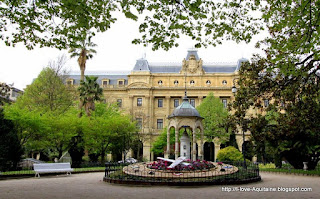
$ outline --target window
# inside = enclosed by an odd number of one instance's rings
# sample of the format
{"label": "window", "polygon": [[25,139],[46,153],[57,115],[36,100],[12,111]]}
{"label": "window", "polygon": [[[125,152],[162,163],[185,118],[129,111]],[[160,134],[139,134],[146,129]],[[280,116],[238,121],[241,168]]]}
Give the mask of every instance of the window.
{"label": "window", "polygon": [[190,103],[194,108],[195,106],[195,99],[190,99]]}
{"label": "window", "polygon": [[117,103],[118,107],[122,107],[122,99],[117,99]]}
{"label": "window", "polygon": [[193,81],[192,79],[190,82],[191,85],[194,85],[195,83],[194,79]]}
{"label": "window", "polygon": [[107,87],[109,83],[109,81],[107,80],[103,80],[102,82],[102,86],[105,87]]}
{"label": "window", "polygon": [[226,85],[227,83],[226,79],[225,81],[224,79],[222,82],[223,85]]}
{"label": "window", "polygon": [[142,106],[142,98],[137,98],[137,106]]}
{"label": "window", "polygon": [[174,99],[174,107],[178,107],[179,105],[179,99]]}
{"label": "window", "polygon": [[269,101],[270,100],[266,99],[264,101],[264,106],[266,109],[269,105]]}
{"label": "window", "polygon": [[210,85],[211,83],[210,79],[209,81],[208,79],[206,82],[207,85]]}
{"label": "window", "polygon": [[228,104],[227,99],[222,99],[223,107],[226,108],[227,108],[227,102]]}
{"label": "window", "polygon": [[177,81],[176,79],[174,82],[174,85],[178,85],[179,83],[178,79]]}
{"label": "window", "polygon": [[123,82],[122,80],[118,82],[119,86],[125,85],[124,84],[124,80]]}
{"label": "window", "polygon": [[158,99],[158,107],[163,107],[163,99]]}
{"label": "window", "polygon": [[163,83],[162,79],[161,81],[160,79],[158,82],[158,86],[159,84],[161,86]]}
{"label": "window", "polygon": [[157,119],[157,129],[163,129],[163,119]]}
{"label": "window", "polygon": [[142,118],[136,118],[136,122],[138,122],[136,124],[139,129],[142,129]]}

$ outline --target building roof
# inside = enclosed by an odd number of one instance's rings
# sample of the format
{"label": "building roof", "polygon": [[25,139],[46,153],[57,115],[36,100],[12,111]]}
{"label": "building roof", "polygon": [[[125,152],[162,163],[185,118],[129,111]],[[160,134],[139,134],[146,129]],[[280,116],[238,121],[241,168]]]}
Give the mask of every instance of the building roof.
{"label": "building roof", "polygon": [[[124,79],[125,81],[125,85],[129,84],[128,83],[128,74],[130,74],[130,72],[128,71],[108,71],[110,72],[102,71],[87,71],[86,70],[85,75],[92,76],[98,76],[97,82],[101,82],[104,79],[109,79],[109,84],[112,85],[117,85],[119,79]],[[75,72],[71,72],[69,76],[69,78],[74,80],[73,84],[80,84],[80,74]]]}
{"label": "building roof", "polygon": [[183,101],[180,106],[177,107],[172,113],[168,118],[177,117],[197,117],[202,118],[199,113],[189,102],[188,98],[185,96],[183,99]]}
{"label": "building roof", "polygon": [[[104,79],[109,79],[109,85],[116,85],[118,79],[124,79],[127,86],[128,82],[128,75],[132,72],[148,72],[156,74],[167,73],[175,74],[180,73],[182,66],[182,62],[176,63],[169,62],[157,63],[149,63],[145,58],[141,58],[136,61],[135,65],[132,71],[86,71],[85,75],[89,75],[98,76],[98,82]],[[205,73],[234,73],[240,69],[242,63],[249,60],[244,58],[240,58],[237,63],[212,63],[204,62],[202,67]],[[74,84],[80,84],[80,72],[70,72],[70,78],[74,79]],[[195,56],[196,60],[200,60],[196,49],[192,49],[187,52],[186,60],[189,60],[190,56],[193,55]]]}
{"label": "building roof", "polygon": [[192,49],[188,50],[188,51],[187,55],[185,59],[188,60],[189,60],[190,56],[193,55],[195,56],[196,60],[199,60],[199,57],[196,49]]}

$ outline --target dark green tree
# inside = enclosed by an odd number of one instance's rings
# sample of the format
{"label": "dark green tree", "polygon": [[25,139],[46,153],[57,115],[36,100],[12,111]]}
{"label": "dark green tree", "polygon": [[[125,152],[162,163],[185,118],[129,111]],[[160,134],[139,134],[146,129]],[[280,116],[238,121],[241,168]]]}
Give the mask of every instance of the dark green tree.
{"label": "dark green tree", "polygon": [[4,118],[3,110],[1,108],[0,111],[0,152],[1,150],[0,157],[0,171],[4,171],[12,169],[16,169],[17,165],[21,159],[23,152],[23,150],[20,144],[20,140],[19,139],[13,122]]}
{"label": "dark green tree", "polygon": [[[265,142],[272,150],[275,157],[275,161],[279,162],[283,157],[296,168],[303,168],[303,162],[308,162],[309,169],[314,169],[319,160],[320,142],[318,134],[320,128],[318,115],[320,110],[320,106],[319,99],[320,99],[319,76],[312,70],[314,62],[308,62],[300,67],[293,62],[289,63],[294,71],[287,73],[281,72],[281,69],[276,67],[272,60],[268,60],[257,56],[252,61],[252,63],[246,63],[240,71],[239,88],[233,106],[235,110],[234,114],[239,125],[242,127],[246,125],[252,133],[255,142]],[[255,108],[256,116],[248,116],[248,109]],[[269,106],[264,105],[264,100],[269,100]]]}
{"label": "dark green tree", "polygon": [[102,98],[102,89],[97,82],[98,77],[90,76],[85,76],[86,80],[87,81],[81,81],[78,89],[80,94],[80,100],[83,104],[83,107],[88,117],[89,116],[90,116],[92,111],[96,110],[95,109],[95,101],[100,101]]}

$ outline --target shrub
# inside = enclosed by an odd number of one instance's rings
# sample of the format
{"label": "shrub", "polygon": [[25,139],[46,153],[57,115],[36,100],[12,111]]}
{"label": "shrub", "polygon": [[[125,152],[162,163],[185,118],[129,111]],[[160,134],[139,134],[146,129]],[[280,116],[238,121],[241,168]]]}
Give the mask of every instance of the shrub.
{"label": "shrub", "polygon": [[241,161],[243,158],[243,156],[239,150],[232,146],[228,146],[230,147],[227,147],[223,149],[219,150],[218,154],[217,155],[218,160],[221,161]]}

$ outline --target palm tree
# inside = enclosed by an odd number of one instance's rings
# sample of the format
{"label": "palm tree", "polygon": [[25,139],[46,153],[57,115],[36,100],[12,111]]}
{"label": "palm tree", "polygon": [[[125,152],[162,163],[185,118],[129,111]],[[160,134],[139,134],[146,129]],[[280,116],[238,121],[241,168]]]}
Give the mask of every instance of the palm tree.
{"label": "palm tree", "polygon": [[92,35],[86,38],[88,39],[82,40],[75,48],[71,48],[69,51],[70,54],[71,52],[71,58],[76,57],[78,57],[78,63],[80,68],[81,74],[80,81],[84,81],[84,75],[86,66],[86,62],[89,58],[90,60],[96,52],[97,51],[92,48],[97,46],[95,43],[91,42]]}
{"label": "palm tree", "polygon": [[91,111],[94,111],[95,109],[95,101],[97,101],[101,100],[101,98],[103,91],[102,89],[96,81],[97,81],[98,77],[90,76],[85,76],[86,80],[87,81],[81,81],[80,86],[78,89],[80,93],[80,100],[82,103],[84,108],[87,115],[87,116],[91,116]]}

